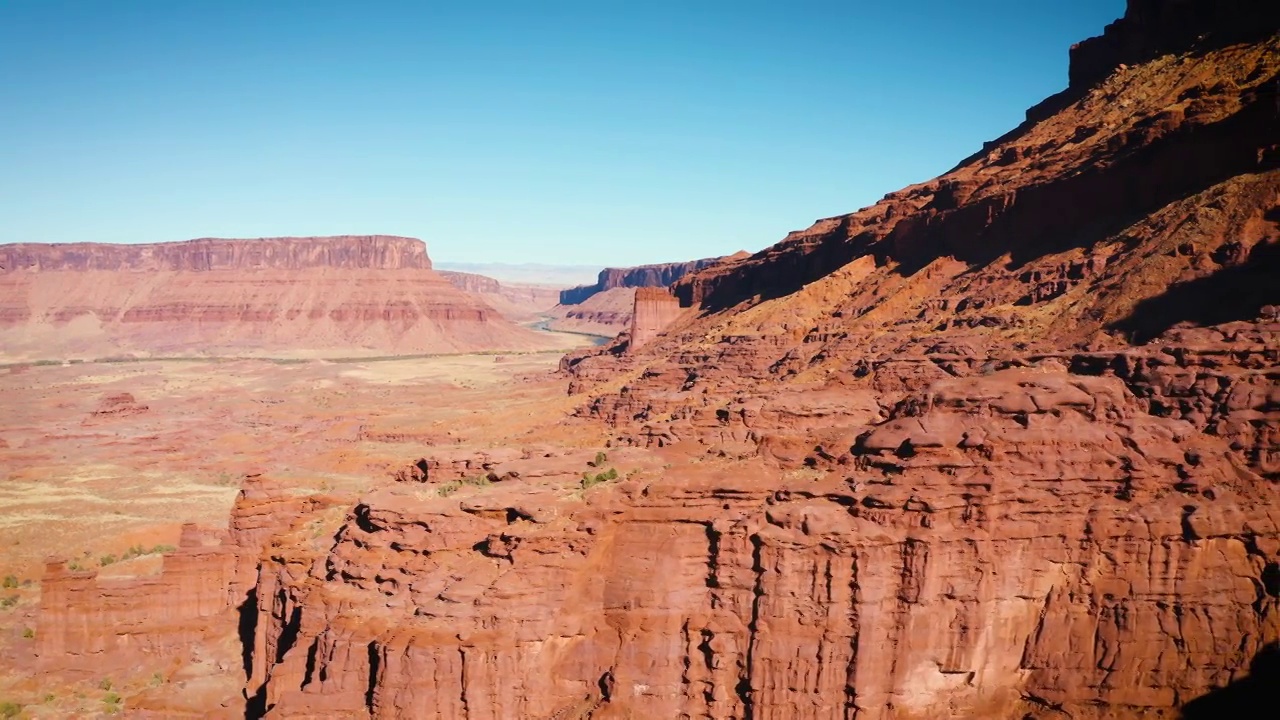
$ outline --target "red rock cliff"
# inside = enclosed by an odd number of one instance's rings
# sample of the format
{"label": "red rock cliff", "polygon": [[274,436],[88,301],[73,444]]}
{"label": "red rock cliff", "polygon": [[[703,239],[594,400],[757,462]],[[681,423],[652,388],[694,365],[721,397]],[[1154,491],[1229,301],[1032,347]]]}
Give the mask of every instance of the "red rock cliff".
{"label": "red rock cliff", "polygon": [[703,259],[693,261],[639,266],[627,268],[607,268],[601,271],[596,284],[575,287],[562,291],[560,295],[560,304],[565,305],[579,304],[597,293],[620,287],[665,287],[694,271],[717,264],[729,258],[736,259],[744,253],[739,255]]}
{"label": "red rock cliff", "polygon": [[141,353],[192,354],[289,353],[390,354],[470,351],[492,349],[524,350],[547,347],[552,342],[505,319],[480,297],[459,291],[433,271],[423,243],[409,238],[351,236],[330,238],[211,239],[137,246],[93,244],[0,246],[0,345],[12,360]]}
{"label": "red rock cliff", "polygon": [[664,288],[650,287],[643,287],[636,290],[630,331],[629,350],[637,350],[650,342],[666,329],[681,313],[681,309],[676,298]]}
{"label": "red rock cliff", "polygon": [[33,243],[0,245],[0,271],[86,271],[90,270],[193,271],[264,269],[295,270],[314,268],[377,269],[432,269],[424,242],[413,238],[375,235],[369,236],[296,237],[245,239],[205,238],[181,242],[125,245],[93,243],[54,244]]}

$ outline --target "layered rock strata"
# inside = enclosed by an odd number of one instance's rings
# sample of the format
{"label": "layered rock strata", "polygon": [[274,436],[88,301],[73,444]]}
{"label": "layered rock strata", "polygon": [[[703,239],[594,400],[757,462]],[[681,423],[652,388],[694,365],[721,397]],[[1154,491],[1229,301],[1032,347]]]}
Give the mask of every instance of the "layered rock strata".
{"label": "layered rock strata", "polygon": [[97,357],[128,354],[229,354],[254,353],[398,354],[506,349],[539,349],[553,344],[548,339],[511,323],[479,298],[460,291],[433,271],[423,242],[403,237],[343,237],[329,238],[212,239],[152,245],[0,245],[0,335],[6,355],[16,358]]}

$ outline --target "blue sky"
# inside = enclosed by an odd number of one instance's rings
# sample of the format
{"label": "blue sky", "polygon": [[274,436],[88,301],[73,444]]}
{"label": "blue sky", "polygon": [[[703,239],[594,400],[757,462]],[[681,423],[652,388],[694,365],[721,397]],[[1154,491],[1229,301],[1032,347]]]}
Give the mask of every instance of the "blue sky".
{"label": "blue sky", "polygon": [[626,265],[758,250],[817,219],[858,209],[905,185],[935,176],[1022,120],[1024,109],[1066,85],[1068,48],[1123,13],[1123,0],[917,0],[913,2],[608,2],[380,2],[0,0],[0,242],[156,242],[197,237],[388,233],[421,237],[436,260]]}

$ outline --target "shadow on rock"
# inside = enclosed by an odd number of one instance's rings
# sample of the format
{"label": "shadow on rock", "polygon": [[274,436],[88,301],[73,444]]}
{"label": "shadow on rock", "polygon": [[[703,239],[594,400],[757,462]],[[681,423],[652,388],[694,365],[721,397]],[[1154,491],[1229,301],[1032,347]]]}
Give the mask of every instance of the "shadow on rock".
{"label": "shadow on rock", "polygon": [[1280,700],[1280,643],[1271,643],[1263,648],[1253,659],[1248,675],[1224,687],[1212,691],[1188,703],[1182,710],[1181,720],[1250,720],[1276,717],[1277,704]]}

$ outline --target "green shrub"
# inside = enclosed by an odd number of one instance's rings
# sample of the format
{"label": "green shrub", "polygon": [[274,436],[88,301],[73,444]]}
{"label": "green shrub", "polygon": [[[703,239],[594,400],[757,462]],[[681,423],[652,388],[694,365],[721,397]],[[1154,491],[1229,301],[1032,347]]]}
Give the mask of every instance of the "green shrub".
{"label": "green shrub", "polygon": [[6,589],[16,588],[19,587],[19,581],[17,577],[13,575],[6,575],[3,580],[2,587]]}
{"label": "green shrub", "polygon": [[587,464],[597,468],[602,467],[608,459],[608,457],[606,453],[602,451],[598,451],[595,456],[593,461],[592,461]]}
{"label": "green shrub", "polygon": [[33,639],[35,636],[35,630],[29,627],[25,627],[23,631],[22,637],[25,639]]}
{"label": "green shrub", "polygon": [[105,567],[111,565],[117,561],[117,557],[113,554],[108,554],[101,557],[99,561],[100,566]]}
{"label": "green shrub", "polygon": [[593,476],[589,473],[584,473],[581,487],[585,490],[597,485],[617,479],[618,474],[615,468],[611,468],[607,471],[599,473]]}
{"label": "green shrub", "polygon": [[437,489],[437,494],[441,497],[448,497],[458,491],[462,486],[461,481],[451,481],[440,485]]}
{"label": "green shrub", "polygon": [[23,706],[17,703],[5,701],[6,702],[0,702],[0,718],[17,718],[21,713],[23,709]]}
{"label": "green shrub", "polygon": [[115,714],[119,712],[122,699],[120,695],[114,692],[108,692],[103,696],[103,701],[106,706],[104,709],[107,714]]}

